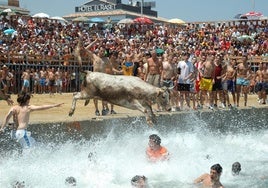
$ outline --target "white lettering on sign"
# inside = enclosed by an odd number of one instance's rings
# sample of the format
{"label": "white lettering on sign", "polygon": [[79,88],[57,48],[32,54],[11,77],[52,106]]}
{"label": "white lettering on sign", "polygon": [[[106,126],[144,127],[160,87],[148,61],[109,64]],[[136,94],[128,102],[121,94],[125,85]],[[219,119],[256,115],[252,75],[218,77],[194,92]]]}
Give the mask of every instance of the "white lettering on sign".
{"label": "white lettering on sign", "polygon": [[96,5],[85,5],[78,7],[77,8],[77,12],[85,12],[100,11],[105,11],[114,10],[116,8],[115,5],[109,4],[100,4]]}

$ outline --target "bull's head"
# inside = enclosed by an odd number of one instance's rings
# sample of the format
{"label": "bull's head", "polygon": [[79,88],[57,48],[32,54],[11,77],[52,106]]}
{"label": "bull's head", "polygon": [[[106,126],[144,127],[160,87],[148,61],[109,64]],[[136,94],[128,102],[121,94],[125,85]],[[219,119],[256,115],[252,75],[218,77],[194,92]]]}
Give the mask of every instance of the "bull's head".
{"label": "bull's head", "polygon": [[157,101],[156,101],[161,107],[161,108],[166,110],[169,111],[171,110],[170,103],[170,92],[169,88],[165,87],[163,87],[159,89],[157,97]]}

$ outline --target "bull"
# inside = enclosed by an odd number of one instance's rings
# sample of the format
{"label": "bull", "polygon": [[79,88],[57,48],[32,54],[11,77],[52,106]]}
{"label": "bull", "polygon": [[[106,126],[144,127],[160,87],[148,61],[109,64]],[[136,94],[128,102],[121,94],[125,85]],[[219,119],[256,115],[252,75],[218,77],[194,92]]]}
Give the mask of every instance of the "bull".
{"label": "bull", "polygon": [[86,100],[85,107],[89,102],[89,100],[94,98],[103,100],[108,102],[112,104],[135,110],[139,110],[145,115],[148,125],[152,126],[155,122],[155,115],[152,109],[152,104],[157,103],[164,109],[170,111],[169,100],[169,92],[167,88],[159,88],[145,82],[139,78],[133,76],[113,75],[97,72],[86,71],[86,78],[85,76],[83,87],[80,92],[73,93],[73,97],[72,106],[69,113],[69,117],[73,115],[76,107],[77,100]]}

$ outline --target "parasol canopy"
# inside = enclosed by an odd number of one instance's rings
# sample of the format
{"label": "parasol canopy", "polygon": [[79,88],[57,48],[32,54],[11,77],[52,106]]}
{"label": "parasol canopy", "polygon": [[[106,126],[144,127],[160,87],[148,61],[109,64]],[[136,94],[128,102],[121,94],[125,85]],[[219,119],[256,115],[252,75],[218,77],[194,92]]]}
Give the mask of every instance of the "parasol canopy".
{"label": "parasol canopy", "polygon": [[50,19],[64,22],[69,22],[67,20],[62,17],[58,16],[53,16],[55,17],[51,17]]}
{"label": "parasol canopy", "polygon": [[127,18],[123,19],[122,19],[116,23],[119,25],[120,24],[130,24],[134,23],[133,19]]}
{"label": "parasol canopy", "polygon": [[10,28],[5,30],[4,29],[4,34],[9,35],[13,34],[15,31],[14,29]]}
{"label": "parasol canopy", "polygon": [[259,12],[252,11],[241,15],[240,18],[244,17],[248,19],[250,19],[259,18],[263,16],[263,14]]}
{"label": "parasol canopy", "polygon": [[178,18],[174,18],[167,21],[170,23],[177,24],[185,24],[185,21],[182,20]]}
{"label": "parasol canopy", "polygon": [[163,49],[159,48],[157,48],[156,51],[157,54],[163,54],[165,51]]}
{"label": "parasol canopy", "polygon": [[78,17],[77,17],[72,20],[74,22],[89,22],[89,18],[82,16]]}
{"label": "parasol canopy", "polygon": [[16,11],[9,8],[5,9],[0,12],[0,15],[9,15],[10,16],[15,15],[18,13]]}
{"label": "parasol canopy", "polygon": [[35,14],[31,17],[36,18],[49,18],[50,16],[48,14],[44,13],[39,13]]}
{"label": "parasol canopy", "polygon": [[237,40],[241,42],[246,41],[253,41],[254,39],[254,37],[252,36],[247,35],[244,35],[237,37]]}
{"label": "parasol canopy", "polygon": [[95,18],[92,18],[88,21],[95,23],[103,23],[106,21],[104,19],[97,17],[93,17]]}
{"label": "parasol canopy", "polygon": [[153,21],[146,17],[138,17],[133,20],[135,22],[133,23],[144,24],[153,24]]}

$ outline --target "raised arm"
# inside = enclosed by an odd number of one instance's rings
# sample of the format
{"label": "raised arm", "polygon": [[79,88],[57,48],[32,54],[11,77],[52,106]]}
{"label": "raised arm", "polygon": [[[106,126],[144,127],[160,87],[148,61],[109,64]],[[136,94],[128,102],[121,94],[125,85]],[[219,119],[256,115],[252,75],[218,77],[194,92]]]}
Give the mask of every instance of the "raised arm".
{"label": "raised arm", "polygon": [[29,109],[32,111],[44,110],[56,107],[59,107],[63,104],[65,103],[60,103],[58,104],[45,105],[39,106],[31,105],[30,104]]}

